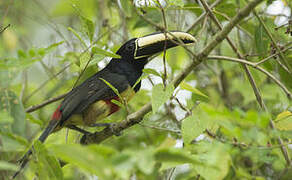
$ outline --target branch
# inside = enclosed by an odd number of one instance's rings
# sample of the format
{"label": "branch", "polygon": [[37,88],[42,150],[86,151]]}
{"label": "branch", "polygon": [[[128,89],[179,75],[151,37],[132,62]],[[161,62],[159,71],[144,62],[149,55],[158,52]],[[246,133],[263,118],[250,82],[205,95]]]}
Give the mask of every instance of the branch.
{"label": "branch", "polygon": [[[194,27],[198,25],[205,17],[207,14],[206,12],[205,12],[201,14],[196,20],[186,31],[187,32],[191,31]],[[216,1],[212,4],[211,4],[210,8],[212,9],[213,8],[221,2],[223,0],[218,0]]]}
{"label": "branch", "polygon": [[47,105],[62,99],[68,94],[66,93],[61,95],[60,95],[54,98],[49,99],[40,104],[32,106],[26,109],[26,112],[29,113],[37,110]]}
{"label": "branch", "polygon": [[[217,45],[223,41],[234,27],[244,18],[249,15],[253,8],[255,8],[259,3],[264,0],[255,0],[247,4],[247,6],[241,9],[238,13],[223,29],[223,30],[216,34],[214,39],[208,44],[206,46],[197,56],[193,55],[193,60],[176,76],[172,82],[176,88],[192,70],[203,61],[206,59],[209,54]],[[124,120],[117,124],[113,129],[109,128],[105,128],[104,130],[87,135],[84,135],[81,140],[81,144],[99,143],[114,135],[114,133],[119,132],[132,126],[142,121],[144,115],[145,115],[152,110],[151,101],[145,105],[139,110],[131,114]]]}
{"label": "branch", "polygon": [[270,73],[264,69],[258,66],[257,65],[257,64],[243,59],[233,58],[234,57],[220,56],[208,56],[208,60],[225,60],[240,63],[250,66],[264,73],[265,74],[277,84],[285,93],[290,100],[292,97],[292,93],[288,90],[286,86],[280,82],[277,78]]}
{"label": "branch", "polygon": [[[280,54],[280,52],[276,52],[278,53],[275,53],[263,59],[256,63],[256,65],[257,65],[261,64],[274,57]],[[280,51],[283,52],[284,52],[290,49],[292,49],[292,46],[286,48],[282,50]]]}

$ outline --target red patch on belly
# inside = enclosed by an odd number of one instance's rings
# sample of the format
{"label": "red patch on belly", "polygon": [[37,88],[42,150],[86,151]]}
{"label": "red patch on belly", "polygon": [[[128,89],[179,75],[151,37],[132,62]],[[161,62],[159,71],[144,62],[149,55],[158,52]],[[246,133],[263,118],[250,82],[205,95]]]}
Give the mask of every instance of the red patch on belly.
{"label": "red patch on belly", "polygon": [[118,96],[114,96],[116,97],[109,99],[103,101],[110,107],[110,111],[109,115],[112,115],[110,114],[114,113],[120,109],[120,107],[112,102],[110,101],[114,99],[115,100],[119,101],[119,97]]}

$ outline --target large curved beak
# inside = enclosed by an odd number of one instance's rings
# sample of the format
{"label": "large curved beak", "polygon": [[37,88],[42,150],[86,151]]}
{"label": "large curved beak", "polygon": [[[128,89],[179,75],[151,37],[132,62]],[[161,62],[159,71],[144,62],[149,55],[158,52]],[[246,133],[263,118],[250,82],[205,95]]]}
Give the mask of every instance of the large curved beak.
{"label": "large curved beak", "polygon": [[196,42],[196,39],[191,35],[187,33],[183,32],[179,32],[175,31],[177,32],[163,33],[164,32],[151,34],[140,38],[137,38],[135,43],[136,45],[134,57],[135,59],[139,59],[144,57],[148,57],[153,55],[164,50],[165,45],[167,50],[168,49],[179,45],[182,43],[187,45],[192,44]]}

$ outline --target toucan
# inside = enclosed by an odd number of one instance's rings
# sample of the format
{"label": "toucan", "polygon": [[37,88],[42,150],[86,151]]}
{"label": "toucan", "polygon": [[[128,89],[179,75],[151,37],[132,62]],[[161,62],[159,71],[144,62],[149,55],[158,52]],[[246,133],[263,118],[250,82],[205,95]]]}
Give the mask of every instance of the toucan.
{"label": "toucan", "polygon": [[[121,57],[119,58],[112,58],[105,68],[104,68],[71,90],[65,97],[61,103],[56,109],[51,118],[47,126],[38,139],[39,141],[43,143],[51,133],[55,132],[65,127],[77,130],[82,132],[84,131],[77,126],[87,126],[91,127],[106,117],[119,110],[119,106],[111,100],[122,101],[129,101],[134,94],[141,88],[141,81],[137,82],[141,76],[144,67],[147,63],[149,58],[150,57],[169,48],[177,46],[182,43],[187,44],[191,44],[195,42],[195,38],[188,33],[176,31],[166,33],[162,32],[155,33],[138,38],[134,38],[128,41],[120,47],[116,53]],[[33,153],[31,149],[19,160],[20,168],[14,175],[14,179],[25,166],[29,160],[29,156]]]}

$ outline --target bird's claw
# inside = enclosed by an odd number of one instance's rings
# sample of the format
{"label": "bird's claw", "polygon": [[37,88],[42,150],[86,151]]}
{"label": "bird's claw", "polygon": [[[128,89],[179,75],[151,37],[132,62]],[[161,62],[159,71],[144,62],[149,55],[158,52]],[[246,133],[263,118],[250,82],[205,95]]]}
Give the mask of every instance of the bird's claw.
{"label": "bird's claw", "polygon": [[96,124],[91,124],[90,127],[107,127],[111,126],[112,123],[94,123]]}
{"label": "bird's claw", "polygon": [[117,124],[115,123],[111,123],[108,127],[112,133],[116,136],[121,136],[122,134],[122,132],[121,131],[117,129]]}
{"label": "bird's claw", "polygon": [[111,132],[116,136],[120,136],[122,133],[118,130],[117,130],[116,126],[118,125],[115,123],[95,123],[97,124],[92,124],[91,127],[104,127],[104,126],[110,129]]}
{"label": "bird's claw", "polygon": [[77,131],[85,135],[88,134],[90,134],[90,132],[89,132],[74,125],[71,125],[67,126],[67,128]]}

